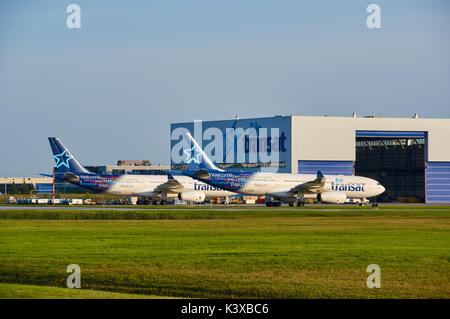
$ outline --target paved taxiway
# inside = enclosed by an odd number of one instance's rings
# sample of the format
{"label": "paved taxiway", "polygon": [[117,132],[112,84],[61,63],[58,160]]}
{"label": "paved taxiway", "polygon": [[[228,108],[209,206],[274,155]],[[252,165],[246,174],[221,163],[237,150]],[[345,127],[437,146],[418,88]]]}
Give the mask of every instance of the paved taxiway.
{"label": "paved taxiway", "polygon": [[[150,206],[146,207],[114,207],[96,206],[92,207],[80,206],[53,206],[15,205],[6,205],[4,206],[0,205],[0,211],[12,211],[43,210],[51,210],[84,211],[122,211],[151,210],[165,211],[176,210],[194,210],[203,211],[207,210],[228,211],[246,211],[271,209],[272,210],[280,209],[279,207],[267,207],[263,204],[257,204],[253,205],[236,205],[230,206],[217,205],[209,206],[205,205],[191,206],[168,206],[167,208],[161,207],[154,207]],[[343,206],[342,208],[334,206],[335,207],[326,207],[329,205],[319,204],[307,204],[304,208],[313,208],[312,211],[355,211],[355,207]],[[444,204],[407,204],[403,203],[399,204],[385,203],[378,206],[441,206]],[[369,206],[361,207],[361,209],[368,210],[376,209]],[[287,205],[283,205],[281,208],[295,209],[290,207]],[[439,208],[447,210],[446,208],[436,207],[437,210]],[[301,206],[296,208],[301,209]]]}

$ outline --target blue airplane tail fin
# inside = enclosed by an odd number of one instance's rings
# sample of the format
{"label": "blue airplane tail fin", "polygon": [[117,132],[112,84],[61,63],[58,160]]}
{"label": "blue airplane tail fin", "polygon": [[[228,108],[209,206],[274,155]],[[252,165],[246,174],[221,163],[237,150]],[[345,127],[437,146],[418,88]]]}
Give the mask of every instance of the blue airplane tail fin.
{"label": "blue airplane tail fin", "polygon": [[218,168],[206,154],[189,132],[184,135],[189,144],[190,149],[184,151],[188,157],[186,161],[188,164],[188,170],[197,170],[201,169],[210,170],[223,171],[222,169]]}
{"label": "blue airplane tail fin", "polygon": [[49,141],[54,157],[56,164],[56,168],[58,173],[64,173],[68,172],[79,173],[85,173],[90,174],[90,172],[82,166],[79,162],[64,145],[59,138],[55,137],[48,137]]}

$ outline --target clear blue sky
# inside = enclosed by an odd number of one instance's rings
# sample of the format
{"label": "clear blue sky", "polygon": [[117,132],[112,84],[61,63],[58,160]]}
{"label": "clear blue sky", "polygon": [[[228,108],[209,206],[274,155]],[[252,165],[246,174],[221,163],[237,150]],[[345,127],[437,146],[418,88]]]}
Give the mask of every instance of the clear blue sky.
{"label": "clear blue sky", "polygon": [[[185,1],[3,1],[0,5],[0,119],[1,126],[0,176],[36,175],[42,172],[49,172],[54,164],[46,137],[59,136],[83,164],[112,164],[118,159],[148,159],[157,164],[169,164],[169,126],[171,122],[184,122],[196,119],[211,120],[232,118],[237,114],[241,117],[271,116],[276,114],[349,116],[355,111],[358,115],[381,114],[386,117],[409,117],[417,111],[421,117],[450,117],[450,1],[400,1],[304,1],[224,0]],[[371,30],[366,27],[366,6],[374,2],[381,6],[381,30]],[[81,6],[81,29],[67,29],[66,24],[66,8],[71,2]]]}

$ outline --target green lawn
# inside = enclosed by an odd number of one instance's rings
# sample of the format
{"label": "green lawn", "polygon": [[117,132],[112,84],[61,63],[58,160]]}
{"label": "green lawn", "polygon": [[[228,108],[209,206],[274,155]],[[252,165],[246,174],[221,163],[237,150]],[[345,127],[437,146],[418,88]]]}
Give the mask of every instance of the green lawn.
{"label": "green lawn", "polygon": [[[133,218],[133,212],[79,212],[45,212],[37,219],[17,219],[26,216],[30,216],[29,212],[0,212],[0,282],[63,287],[69,274],[65,272],[67,265],[78,264],[81,268],[82,288],[134,294],[186,297],[287,298],[450,298],[450,209],[442,207],[423,209],[388,208],[382,209],[357,209],[350,211],[321,211],[314,209],[270,209],[237,211],[168,211],[136,212],[134,217],[146,220],[120,220]],[[366,267],[370,264],[378,264],[381,268],[381,289],[368,289]],[[0,289],[0,296],[21,297],[2,285]],[[46,297],[37,292],[33,297]]]}
{"label": "green lawn", "polygon": [[130,294],[84,289],[74,289],[54,287],[39,286],[33,285],[11,284],[0,283],[0,299],[32,299],[36,298],[45,299],[159,299],[162,297],[137,294]]}

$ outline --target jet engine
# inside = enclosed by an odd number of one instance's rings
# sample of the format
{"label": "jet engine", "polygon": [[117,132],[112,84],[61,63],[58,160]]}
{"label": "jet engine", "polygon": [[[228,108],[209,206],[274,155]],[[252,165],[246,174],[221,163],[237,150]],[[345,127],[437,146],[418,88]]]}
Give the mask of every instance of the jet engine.
{"label": "jet engine", "polygon": [[181,200],[193,202],[202,202],[204,201],[206,197],[204,192],[200,191],[186,191],[188,192],[184,192],[178,193],[178,199]]}
{"label": "jet engine", "polygon": [[323,203],[340,204],[345,203],[347,198],[346,194],[343,192],[322,192],[324,193],[319,193],[317,196],[318,201]]}

